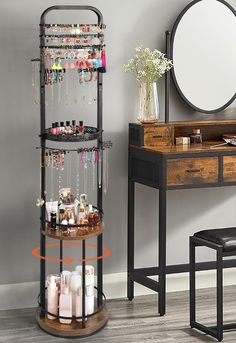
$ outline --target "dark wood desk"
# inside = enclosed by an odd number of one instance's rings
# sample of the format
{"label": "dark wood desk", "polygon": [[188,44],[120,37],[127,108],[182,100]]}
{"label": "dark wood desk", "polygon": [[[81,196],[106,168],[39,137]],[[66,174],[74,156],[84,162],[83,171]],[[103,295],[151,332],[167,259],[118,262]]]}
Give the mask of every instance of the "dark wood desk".
{"label": "dark wood desk", "polygon": [[[134,299],[134,282],[139,283],[157,292],[159,297],[158,306],[159,315],[163,316],[166,311],[166,274],[186,272],[189,270],[189,264],[183,264],[166,266],[166,195],[167,191],[177,189],[183,189],[231,186],[236,185],[236,147],[230,146],[226,146],[214,148],[210,148],[213,144],[222,143],[222,134],[227,133],[236,133],[236,120],[225,121],[218,121],[184,122],[165,124],[160,124],[156,127],[156,131],[146,126],[148,132],[153,136],[154,140],[151,140],[149,135],[146,140],[147,144],[153,144],[157,146],[143,146],[139,144],[145,142],[145,138],[143,138],[143,126],[135,124],[130,124],[129,151],[128,194],[128,274],[127,291],[129,300]],[[134,268],[134,258],[135,210],[135,183],[139,183],[159,190],[159,262],[157,266],[144,268]],[[200,145],[180,146],[174,146],[174,137],[191,133],[192,128],[200,127],[203,133],[204,143]],[[197,270],[205,270],[215,268],[215,262],[197,263]],[[229,260],[224,262],[224,267],[236,267],[236,260]],[[151,279],[148,276],[159,275],[158,282]]]}

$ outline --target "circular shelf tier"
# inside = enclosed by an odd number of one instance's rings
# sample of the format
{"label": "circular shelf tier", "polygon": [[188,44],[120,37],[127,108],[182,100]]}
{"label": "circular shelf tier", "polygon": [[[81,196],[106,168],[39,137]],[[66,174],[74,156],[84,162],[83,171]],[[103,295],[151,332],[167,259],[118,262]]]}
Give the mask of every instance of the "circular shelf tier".
{"label": "circular shelf tier", "polygon": [[51,128],[46,129],[44,133],[42,135],[43,138],[47,140],[63,142],[82,142],[94,140],[98,139],[101,135],[102,131],[99,131],[97,128],[89,126],[85,126],[85,132],[82,134],[65,135],[59,134],[52,134],[51,132]]}
{"label": "circular shelf tier", "polygon": [[103,225],[101,224],[99,229],[96,230],[92,232],[85,234],[72,234],[70,233],[66,235],[62,233],[63,232],[59,230],[53,231],[52,230],[48,228],[45,230],[41,231],[42,233],[48,237],[55,239],[62,240],[85,240],[94,237],[99,236],[102,232],[103,234]]}
{"label": "circular shelf tier", "polygon": [[77,321],[73,319],[71,324],[61,324],[57,319],[53,320],[48,320],[50,319],[40,317],[40,310],[37,308],[36,317],[37,322],[41,329],[50,334],[54,336],[60,337],[71,338],[81,338],[90,336],[96,333],[105,327],[107,323],[108,319],[108,313],[105,307],[102,310],[91,316],[87,318],[85,328],[82,328],[82,323]]}

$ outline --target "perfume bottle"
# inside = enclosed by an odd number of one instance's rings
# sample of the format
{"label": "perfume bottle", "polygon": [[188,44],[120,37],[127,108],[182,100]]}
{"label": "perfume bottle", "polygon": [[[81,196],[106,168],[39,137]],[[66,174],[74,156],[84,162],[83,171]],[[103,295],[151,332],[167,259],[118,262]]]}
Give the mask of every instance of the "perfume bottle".
{"label": "perfume bottle", "polygon": [[86,216],[84,204],[82,203],[80,203],[79,216],[78,215],[79,224],[83,224],[84,221]]}
{"label": "perfume bottle", "polygon": [[72,295],[70,289],[70,274],[72,274],[68,271],[63,271],[61,274],[61,292],[59,300],[59,315],[62,316],[67,317],[71,317],[71,319],[65,319],[59,318],[60,323],[66,324],[70,324],[72,320]]}
{"label": "perfume bottle", "polygon": [[94,221],[96,224],[95,223],[95,228],[99,228],[100,226],[100,215],[98,211],[99,210],[94,210]]}
{"label": "perfume bottle", "polygon": [[203,142],[202,133],[201,135],[201,130],[199,129],[193,129],[192,134],[191,136],[190,134],[190,142],[193,144],[201,144]]}

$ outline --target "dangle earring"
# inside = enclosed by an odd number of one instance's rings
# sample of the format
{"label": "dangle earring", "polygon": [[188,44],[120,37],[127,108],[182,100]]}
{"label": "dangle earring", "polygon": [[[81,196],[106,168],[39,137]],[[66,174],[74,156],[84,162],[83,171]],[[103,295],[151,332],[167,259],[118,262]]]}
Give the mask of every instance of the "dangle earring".
{"label": "dangle earring", "polygon": [[76,168],[77,172],[76,181],[76,196],[77,200],[79,200],[80,194],[80,189],[79,180],[80,182],[79,178],[80,180],[79,173],[79,164],[80,166],[79,159],[79,153],[77,153],[76,160]]}
{"label": "dangle earring", "polygon": [[98,171],[98,184],[99,190],[102,186],[102,150],[98,150],[98,169],[97,167]]}
{"label": "dangle earring", "polygon": [[103,150],[103,190],[105,195],[107,194],[108,186],[108,171],[109,167],[108,163],[109,163],[108,159],[109,157],[109,149],[105,149],[107,150]]}

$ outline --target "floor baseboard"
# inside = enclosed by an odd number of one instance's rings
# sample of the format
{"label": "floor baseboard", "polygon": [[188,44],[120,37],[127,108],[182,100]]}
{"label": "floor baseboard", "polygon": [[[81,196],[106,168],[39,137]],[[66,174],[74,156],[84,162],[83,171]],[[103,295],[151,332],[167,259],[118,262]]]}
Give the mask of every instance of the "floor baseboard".
{"label": "floor baseboard", "polygon": [[[39,282],[32,282],[0,285],[0,310],[36,307],[37,305],[37,300],[39,289]],[[126,286],[127,274],[124,272],[120,273],[104,274],[104,292],[106,295],[107,299],[120,298],[126,297]],[[189,286],[188,273],[184,273],[180,274],[172,274],[167,276],[167,292],[172,292],[188,290]],[[215,271],[212,270],[208,271],[202,271],[197,273],[197,289],[215,287],[216,283]],[[224,285],[232,285],[236,284],[236,268],[224,269]],[[156,293],[136,283],[135,284],[135,296],[143,295],[154,294]]]}

